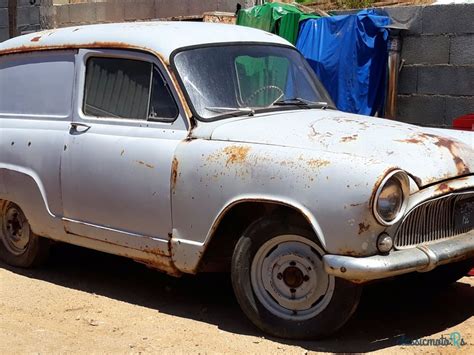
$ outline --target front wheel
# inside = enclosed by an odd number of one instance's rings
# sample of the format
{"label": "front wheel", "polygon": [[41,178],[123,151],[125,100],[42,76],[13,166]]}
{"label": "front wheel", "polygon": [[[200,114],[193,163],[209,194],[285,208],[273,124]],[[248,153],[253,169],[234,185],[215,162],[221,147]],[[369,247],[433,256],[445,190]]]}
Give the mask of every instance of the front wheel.
{"label": "front wheel", "polygon": [[233,253],[231,273],[233,288],[240,306],[249,319],[259,328],[265,332],[278,337],[293,339],[318,338],[332,334],[345,324],[357,307],[361,292],[361,286],[328,275],[324,270],[322,260],[324,252],[317,242],[313,231],[274,219],[260,219],[253,223],[239,240]]}

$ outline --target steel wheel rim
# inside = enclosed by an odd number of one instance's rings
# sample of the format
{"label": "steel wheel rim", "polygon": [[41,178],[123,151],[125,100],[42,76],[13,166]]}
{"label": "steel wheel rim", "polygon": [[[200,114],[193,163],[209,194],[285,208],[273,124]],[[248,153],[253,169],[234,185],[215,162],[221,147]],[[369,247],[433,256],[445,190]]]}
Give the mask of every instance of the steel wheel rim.
{"label": "steel wheel rim", "polygon": [[27,250],[30,239],[30,230],[28,222],[26,218],[20,209],[13,205],[10,205],[2,216],[2,231],[1,236],[6,249],[11,253],[15,255],[21,255]]}
{"label": "steel wheel rim", "polygon": [[313,318],[325,309],[333,296],[335,282],[335,278],[324,271],[322,260],[323,250],[314,242],[298,235],[281,235],[268,241],[261,246],[255,255],[251,267],[251,282],[254,293],[263,306],[271,313],[280,318],[295,321],[302,321]]}

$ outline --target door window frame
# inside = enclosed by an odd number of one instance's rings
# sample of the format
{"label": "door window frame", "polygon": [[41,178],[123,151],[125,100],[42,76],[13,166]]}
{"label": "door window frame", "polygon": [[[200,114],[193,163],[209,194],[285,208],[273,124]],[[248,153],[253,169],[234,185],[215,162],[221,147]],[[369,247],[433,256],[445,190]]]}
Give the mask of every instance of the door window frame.
{"label": "door window frame", "polygon": [[[185,111],[181,104],[176,88],[168,73],[161,62],[158,58],[149,53],[133,50],[109,49],[106,48],[102,49],[80,49],[76,57],[76,88],[75,92],[73,122],[100,123],[113,125],[164,128],[182,130],[190,130],[190,124],[186,117]],[[157,68],[161,76],[168,86],[172,97],[178,109],[178,116],[173,120],[145,119],[147,120],[122,118],[89,116],[83,112],[83,106],[85,95],[86,73],[88,59],[97,57],[136,60],[150,63]]]}

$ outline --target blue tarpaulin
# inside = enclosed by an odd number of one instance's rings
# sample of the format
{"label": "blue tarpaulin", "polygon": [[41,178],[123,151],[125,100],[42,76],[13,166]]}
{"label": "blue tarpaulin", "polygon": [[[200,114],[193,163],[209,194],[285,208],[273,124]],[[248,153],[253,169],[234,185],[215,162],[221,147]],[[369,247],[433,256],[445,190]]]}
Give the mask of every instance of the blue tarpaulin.
{"label": "blue tarpaulin", "polygon": [[300,24],[300,31],[296,46],[306,58],[313,69],[321,80],[339,109],[343,111],[368,115],[382,114],[384,105],[388,51],[388,30],[383,27],[390,24],[390,17],[378,15],[372,10],[364,10],[354,15],[348,15],[310,19]]}

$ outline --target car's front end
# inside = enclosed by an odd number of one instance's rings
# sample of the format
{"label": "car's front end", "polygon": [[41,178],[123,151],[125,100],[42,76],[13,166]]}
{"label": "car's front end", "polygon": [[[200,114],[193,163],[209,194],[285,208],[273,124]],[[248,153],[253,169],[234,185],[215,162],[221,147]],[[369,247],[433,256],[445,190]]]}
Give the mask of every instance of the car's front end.
{"label": "car's front end", "polygon": [[171,62],[197,124],[175,154],[180,168],[172,187],[175,230],[177,237],[172,239],[173,261],[183,272],[196,272],[198,263],[206,257],[208,248],[217,238],[231,250],[217,252],[228,256],[235,293],[244,312],[258,327],[274,335],[292,338],[316,337],[331,334],[345,323],[354,311],[359,300],[361,283],[418,271],[429,271],[439,266],[474,259],[474,153],[471,136],[413,126],[398,122],[337,111],[328,95],[300,54],[292,46],[280,44],[231,43],[199,46],[179,49],[171,57]]}

